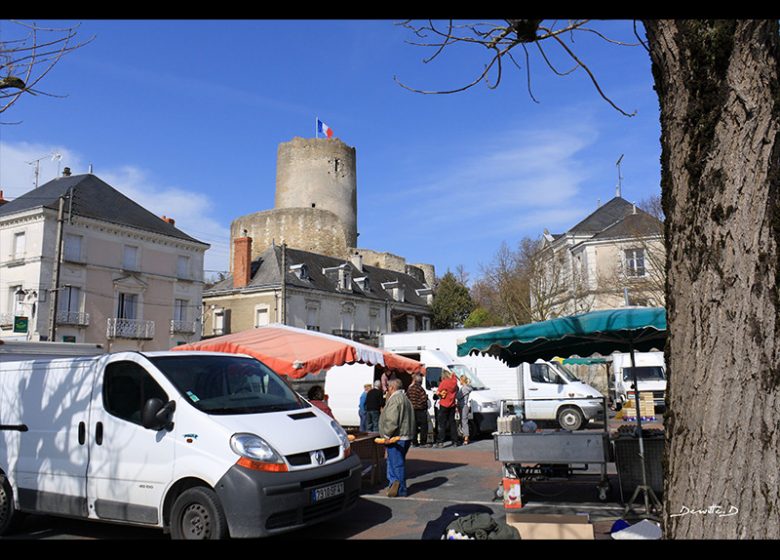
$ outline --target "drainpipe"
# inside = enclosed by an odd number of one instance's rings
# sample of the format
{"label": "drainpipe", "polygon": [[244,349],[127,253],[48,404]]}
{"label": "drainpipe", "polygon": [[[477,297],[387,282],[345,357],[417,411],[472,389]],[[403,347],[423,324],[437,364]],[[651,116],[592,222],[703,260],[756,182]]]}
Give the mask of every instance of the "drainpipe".
{"label": "drainpipe", "polygon": [[281,324],[286,325],[286,276],[286,243],[283,242],[281,246],[281,309],[280,307]]}

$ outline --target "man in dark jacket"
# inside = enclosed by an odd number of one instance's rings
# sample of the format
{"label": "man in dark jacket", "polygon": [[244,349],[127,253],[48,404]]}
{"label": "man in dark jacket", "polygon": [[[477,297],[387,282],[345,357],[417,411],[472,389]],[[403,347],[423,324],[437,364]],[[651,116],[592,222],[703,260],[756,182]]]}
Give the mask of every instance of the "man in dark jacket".
{"label": "man in dark jacket", "polygon": [[422,385],[423,379],[421,375],[417,374],[413,376],[412,381],[406,392],[408,398],[411,402],[414,410],[415,425],[415,429],[412,441],[413,446],[419,445],[425,447],[429,447],[428,441],[428,397]]}
{"label": "man in dark jacket", "polygon": [[379,420],[381,408],[384,406],[384,400],[381,388],[381,381],[375,380],[372,389],[367,392],[365,405],[366,413],[366,423],[368,432],[379,432]]}

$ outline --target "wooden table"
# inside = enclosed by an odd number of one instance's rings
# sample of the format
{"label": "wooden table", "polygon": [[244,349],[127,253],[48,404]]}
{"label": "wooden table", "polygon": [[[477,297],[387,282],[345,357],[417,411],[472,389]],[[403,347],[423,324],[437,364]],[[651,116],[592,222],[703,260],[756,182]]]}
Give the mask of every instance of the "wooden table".
{"label": "wooden table", "polygon": [[372,466],[370,482],[373,485],[377,484],[384,479],[384,468],[385,446],[375,443],[374,439],[380,435],[374,432],[354,434],[356,439],[351,442],[352,452],[359,456],[363,464],[369,464]]}

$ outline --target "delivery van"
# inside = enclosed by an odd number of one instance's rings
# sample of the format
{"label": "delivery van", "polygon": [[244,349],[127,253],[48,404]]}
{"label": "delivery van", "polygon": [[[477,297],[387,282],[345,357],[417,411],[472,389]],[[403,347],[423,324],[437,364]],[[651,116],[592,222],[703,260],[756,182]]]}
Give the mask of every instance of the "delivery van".
{"label": "delivery van", "polygon": [[634,352],[634,359],[638,387],[634,388],[633,371],[630,353],[612,353],[612,375],[610,379],[610,391],[614,403],[625,404],[629,398],[633,399],[637,389],[641,392],[652,392],[655,408],[661,410],[665,408],[665,397],[667,381],[664,353],[660,351],[654,352]]}
{"label": "delivery van", "polygon": [[[535,364],[525,363],[517,367],[510,367],[500,360],[488,355],[476,354],[451,358],[470,370],[491,389],[489,401],[498,403],[503,400],[525,402],[525,416],[527,420],[556,422],[563,428],[573,430],[585,427],[590,420],[601,420],[604,416],[604,396],[595,388],[581,381],[567,368],[556,362],[547,362],[540,360]],[[457,346],[469,336],[502,329],[506,327],[484,327],[468,329],[451,329],[385,334],[382,338],[383,348],[403,354],[398,348],[416,348],[429,351],[435,350],[457,356]]]}
{"label": "delivery van", "polygon": [[0,362],[0,535],[8,530],[18,512],[38,513],[161,528],[177,539],[214,539],[228,537],[260,537],[288,531],[333,517],[355,505],[359,492],[361,471],[359,458],[351,453],[348,436],[336,422],[301,398],[271,369],[249,356],[202,352],[121,352],[99,356]]}
{"label": "delivery van", "polygon": [[385,334],[381,338],[381,344],[382,348],[400,355],[422,362],[426,367],[425,382],[425,388],[431,398],[431,414],[434,414],[435,400],[433,396],[440,381],[443,369],[451,371],[460,379],[461,375],[466,375],[469,379],[473,390],[470,394],[470,401],[471,405],[469,426],[470,434],[484,433],[491,434],[497,429],[497,420],[499,412],[499,396],[487,386],[474,370],[463,363],[451,353],[441,349],[428,347],[423,344],[412,344],[413,339],[419,341],[416,335],[424,335],[427,331]]}

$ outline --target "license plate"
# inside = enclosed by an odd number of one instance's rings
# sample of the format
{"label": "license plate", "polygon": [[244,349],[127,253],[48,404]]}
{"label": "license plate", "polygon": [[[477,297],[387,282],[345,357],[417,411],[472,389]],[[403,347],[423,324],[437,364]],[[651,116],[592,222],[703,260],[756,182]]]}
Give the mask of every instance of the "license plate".
{"label": "license plate", "polygon": [[335,484],[315,489],[311,491],[312,502],[316,502],[342,495],[344,492],[344,482],[340,482]]}

